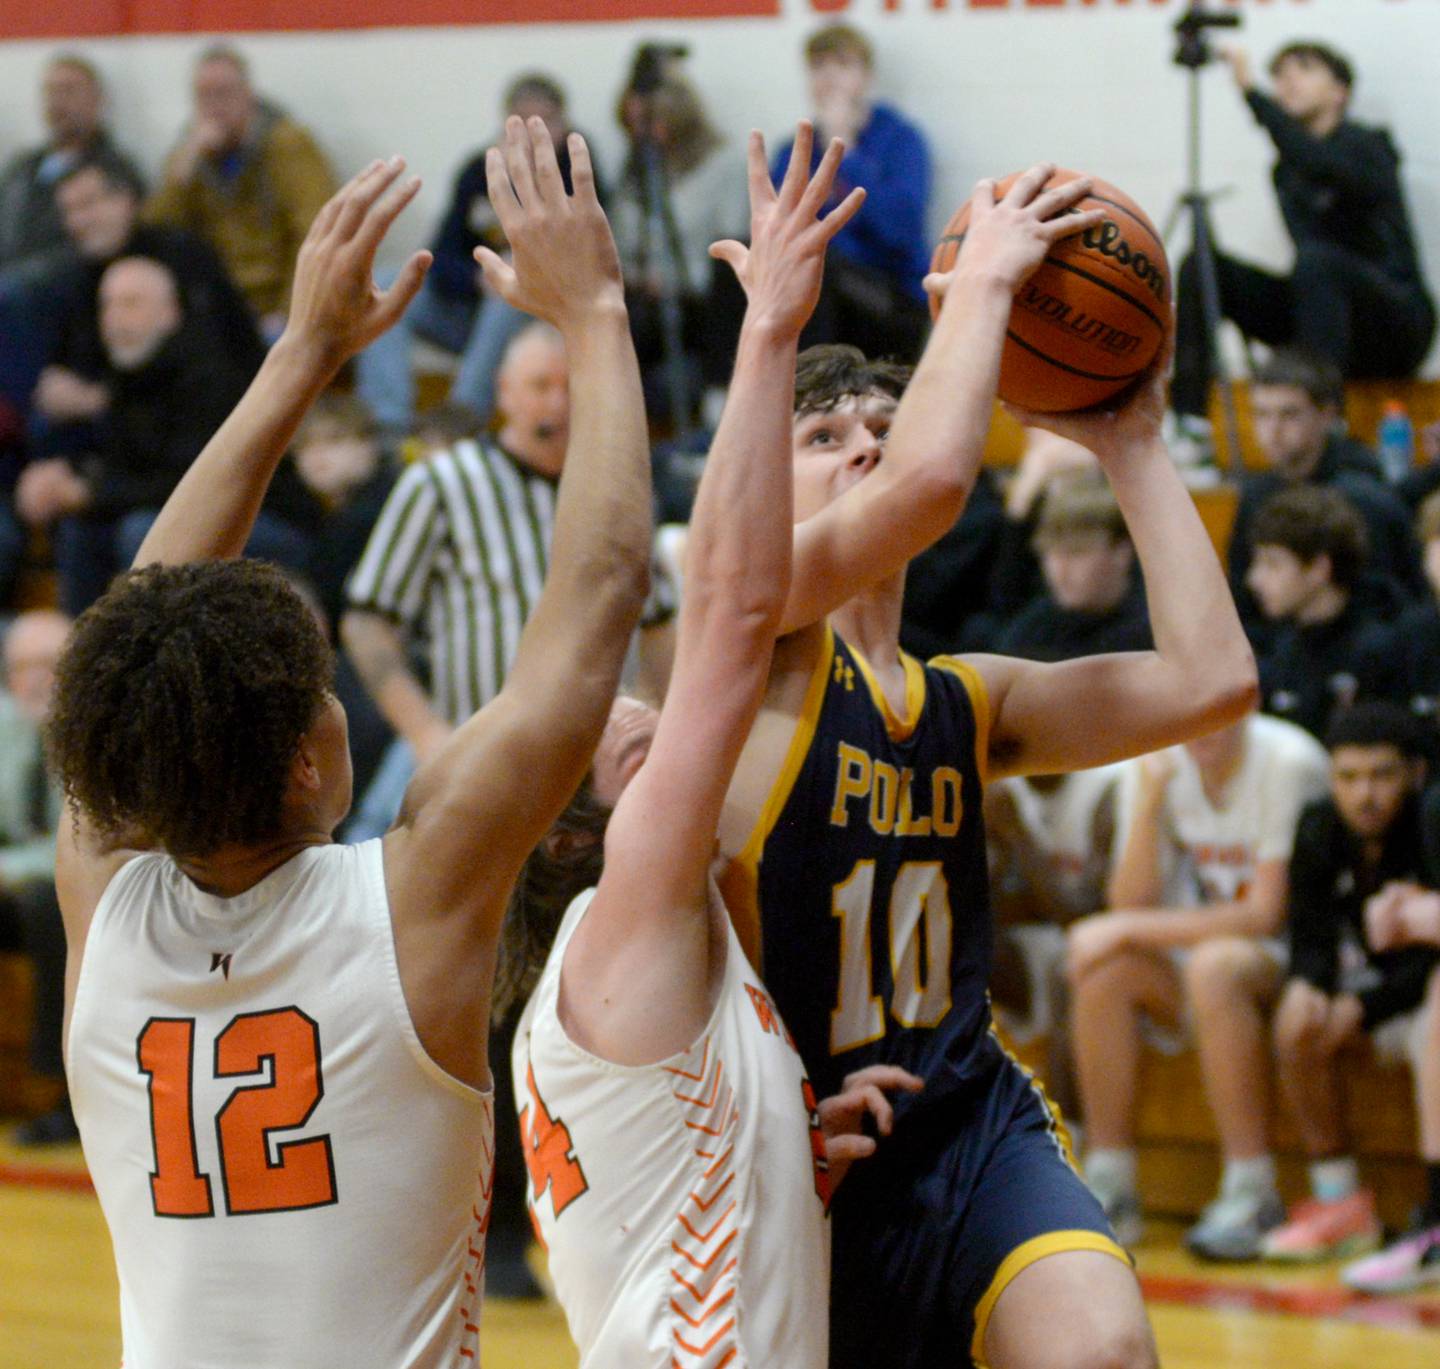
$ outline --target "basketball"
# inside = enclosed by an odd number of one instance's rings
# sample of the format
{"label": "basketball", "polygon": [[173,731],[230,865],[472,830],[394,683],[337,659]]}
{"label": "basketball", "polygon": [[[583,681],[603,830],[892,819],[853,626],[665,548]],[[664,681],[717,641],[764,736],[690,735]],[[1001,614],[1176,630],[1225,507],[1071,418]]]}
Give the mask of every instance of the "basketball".
{"label": "basketball", "polygon": [[[1115,396],[1147,369],[1163,344],[1171,314],[1171,277],[1163,245],[1148,217],[1130,197],[1101,179],[1093,178],[1093,191],[1075,206],[1075,211],[1104,210],[1107,216],[1099,226],[1055,243],[1043,263],[1017,294],[1008,325],[998,385],[999,398],[1018,407],[1041,412],[1067,412],[1094,407]],[[932,271],[943,272],[953,268],[966,232],[971,208],[968,201],[950,220],[933,256]],[[1057,169],[1045,188],[1077,178],[1082,173]],[[1019,172],[998,182],[997,203],[1017,178]],[[932,316],[938,313],[939,299],[931,297]]]}

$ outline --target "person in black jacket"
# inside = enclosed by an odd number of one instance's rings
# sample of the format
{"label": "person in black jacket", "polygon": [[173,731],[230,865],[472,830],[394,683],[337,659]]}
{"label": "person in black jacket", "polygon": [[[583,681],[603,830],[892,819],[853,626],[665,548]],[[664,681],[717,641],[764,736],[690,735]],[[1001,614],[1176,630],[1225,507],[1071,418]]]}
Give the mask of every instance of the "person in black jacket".
{"label": "person in black jacket", "polygon": [[[230,362],[203,325],[186,319],[178,282],[165,265],[145,257],[124,257],[108,266],[100,283],[100,329],[108,360],[104,380],[109,398],[94,449],[32,463],[22,472],[16,491],[17,510],[31,525],[56,525],[54,547],[64,610],[75,618],[104,591],[114,573],[130,565],[157,513],[190,465],[242,396],[252,376]],[[257,522],[247,553],[295,566],[303,562],[307,541],[292,523],[273,512],[296,494],[294,482],[287,491],[283,483]]]}
{"label": "person in black jacket", "polygon": [[1254,551],[1247,581],[1267,616],[1280,625],[1272,647],[1259,658],[1262,710],[1293,722],[1323,737],[1333,712],[1362,698],[1387,693],[1390,674],[1385,658],[1388,636],[1356,594],[1368,548],[1364,523],[1345,497],[1334,490],[1300,487],[1280,492],[1258,512],[1254,527]]}
{"label": "person in black jacket", "polygon": [[1393,620],[1410,599],[1425,594],[1425,584],[1408,508],[1384,483],[1377,457],[1364,444],[1346,434],[1342,425],[1344,390],[1339,370],[1324,359],[1288,348],[1277,352],[1257,369],[1250,391],[1253,428],[1268,468],[1245,475],[1229,543],[1228,559],[1231,587],[1251,642],[1262,655],[1275,638],[1246,583],[1254,552],[1253,526],[1259,510],[1281,491],[1302,487],[1328,488],[1343,494],[1365,521],[1370,553],[1356,590],[1357,598],[1378,620]]}
{"label": "person in black jacket", "polygon": [[1053,663],[1091,655],[1152,649],[1152,638],[1143,590],[1136,577],[1134,551],[1115,497],[1103,479],[1080,476],[1054,484],[1046,495],[1034,540],[1046,588],[1002,630],[993,649],[1000,654]]}
{"label": "person in black jacket", "polygon": [[1284,1260],[1314,1260],[1373,1248],[1382,1234],[1371,1193],[1361,1190],[1342,1115],[1343,1082],[1337,1060],[1344,1046],[1368,1034],[1383,1053],[1413,1046],[1417,1023],[1406,1019],[1418,1009],[1440,954],[1433,948],[1411,945],[1381,951],[1372,943],[1366,917],[1366,902],[1397,885],[1436,887],[1438,873],[1427,865],[1420,793],[1424,771],[1415,721],[1399,705],[1372,701],[1337,717],[1326,737],[1332,761],[1331,796],[1306,808],[1299,823],[1290,868],[1290,975],[1275,1016],[1274,1036],[1279,1078],[1297,1120],[1308,1155],[1314,1201],[1296,1210],[1290,1222],[1268,1234],[1261,1246],[1265,1257]]}
{"label": "person in black jacket", "polygon": [[[1279,205],[1297,252],[1291,275],[1277,276],[1222,254],[1216,254],[1221,309],[1244,333],[1272,346],[1299,344],[1331,359],[1347,378],[1401,377],[1413,374],[1429,348],[1435,325],[1434,308],[1424,281],[1399,177],[1399,155],[1386,130],[1357,124],[1346,117],[1355,74],[1344,57],[1322,44],[1308,42],[1287,44],[1270,62],[1274,97],[1257,90],[1247,56],[1236,49],[1226,54],[1237,84],[1257,121],[1272,138],[1279,156],[1273,175]],[[1200,304],[1198,268],[1192,256],[1182,264],[1177,287],[1178,321],[1173,406],[1183,422],[1203,421],[1211,376]]]}
{"label": "person in black jacket", "polygon": [[[410,351],[416,335],[460,357],[451,387],[450,399],[468,407],[488,423],[494,408],[494,380],[502,354],[511,339],[530,319],[485,286],[473,252],[482,245],[504,254],[508,246],[487,194],[485,153],[482,149],[465,163],[455,180],[450,202],[431,245],[434,259],[421,290],[400,322],[358,356],[356,368],[357,390],[387,434],[403,437],[413,424],[415,397]],[[549,75],[531,71],[510,82],[504,97],[504,115],[542,119],[550,133],[567,193],[572,190],[568,138],[571,131],[564,89]],[[603,205],[607,196],[597,177],[597,192]]]}

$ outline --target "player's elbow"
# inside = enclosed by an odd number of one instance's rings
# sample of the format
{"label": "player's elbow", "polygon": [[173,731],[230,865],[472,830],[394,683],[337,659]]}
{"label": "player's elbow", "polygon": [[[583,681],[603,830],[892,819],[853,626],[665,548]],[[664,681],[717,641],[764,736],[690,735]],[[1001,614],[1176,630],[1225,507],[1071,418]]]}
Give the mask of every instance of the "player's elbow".
{"label": "player's elbow", "polygon": [[1207,725],[1207,731],[1217,730],[1235,723],[1256,709],[1260,701],[1258,670],[1253,652],[1242,636],[1238,642],[1207,657],[1202,670],[1196,675],[1188,675],[1182,684],[1192,703],[1195,720]]}

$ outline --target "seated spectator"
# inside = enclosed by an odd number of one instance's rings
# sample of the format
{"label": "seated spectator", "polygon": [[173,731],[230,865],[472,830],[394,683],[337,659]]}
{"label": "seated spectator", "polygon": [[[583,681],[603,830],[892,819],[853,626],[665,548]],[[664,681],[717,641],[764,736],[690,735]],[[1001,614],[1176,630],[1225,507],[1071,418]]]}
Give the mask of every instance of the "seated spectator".
{"label": "seated spectator", "polygon": [[276,106],[258,97],[251,86],[248,64],[235,49],[221,46],[207,49],[196,62],[193,88],[195,111],[192,124],[165,164],[163,183],[147,205],[146,218],[197,232],[213,245],[259,320],[266,340],[274,340],[283,327],[297,254],[312,219],[337,188],[331,168],[310,134]]}
{"label": "seated spectator", "polygon": [[49,138],[43,146],[18,154],[0,174],[0,267],[9,273],[22,264],[39,270],[39,258],[54,258],[64,239],[53,193],[62,176],[82,161],[94,162],[139,186],[140,174],[134,163],[116,147],[102,121],[104,93],[98,71],[88,60],[69,52],[52,58],[42,79],[43,116]]}
{"label": "seated spectator", "polygon": [[1279,626],[1270,649],[1259,658],[1263,710],[1299,724],[1317,736],[1323,735],[1333,710],[1353,704],[1361,697],[1385,692],[1391,671],[1386,661],[1387,633],[1355,594],[1368,550],[1365,525],[1347,498],[1332,489],[1299,487],[1278,494],[1260,510],[1253,524],[1253,559],[1246,580],[1266,617]]}
{"label": "seated spectator", "polygon": [[1066,1118],[1074,1142],[1081,1112],[1069,1035],[1069,998],[1063,973],[1066,926],[1103,908],[1114,848],[1117,788],[1125,767],[1110,765],[1064,775],[1041,775],[1005,778],[986,788],[984,801],[992,895],[997,931],[990,990],[1012,1039],[1046,1036],[1045,1087]]}
{"label": "seated spectator", "polygon": [[[34,1012],[30,1030],[30,1069],[40,1077],[64,1085],[62,1039],[66,946],[55,885],[55,838],[61,815],[61,798],[47,776],[41,734],[53,690],[55,667],[69,632],[70,620],[57,612],[42,610],[18,615],[3,636],[5,690],[0,693],[0,948],[25,951],[34,966]],[[20,1126],[15,1140],[24,1146],[79,1140],[67,1096],[54,1109]]]}
{"label": "seated spectator", "polygon": [[[1439,967],[1430,974],[1424,1001],[1421,1032],[1414,1040],[1415,1089],[1420,1116],[1421,1155],[1426,1171],[1426,1196],[1409,1229],[1385,1249],[1342,1270],[1342,1278],[1352,1288],[1371,1294],[1411,1292],[1440,1283],[1440,971]],[[1378,954],[1408,947],[1440,948],[1440,893],[1413,885],[1389,885],[1366,904],[1366,939]],[[1440,835],[1440,789],[1432,788],[1425,798],[1422,817],[1427,845],[1427,870],[1435,871],[1435,844]]]}
{"label": "seated spectator", "polygon": [[1002,630],[993,649],[1002,654],[1043,661],[1061,661],[1094,654],[1150,649],[1152,640],[1143,593],[1136,578],[1134,551],[1115,497],[1103,480],[1079,479],[1056,484],[1046,497],[1034,540],[1046,588]]}
{"label": "seated spectator", "polygon": [[[1198,741],[1129,763],[1121,786],[1117,824],[1117,859],[1108,887],[1110,911],[1077,922],[1069,930],[1068,971],[1072,987],[1072,1032],[1088,1140],[1086,1177],[1126,1245],[1139,1238],[1140,1214],[1135,1177],[1134,1135],[1142,1028],[1151,1023],[1166,1045],[1194,1020],[1207,1067],[1220,1032],[1229,1029],[1240,1060],[1220,1062],[1230,1072],[1206,1072],[1212,1102],[1227,1142],[1227,1169],[1221,1196],[1190,1235],[1206,1252],[1244,1216],[1274,1225],[1284,1214],[1273,1210],[1273,1174],[1261,1162],[1243,1168],[1235,1162],[1252,1157],[1254,1137],[1230,1151],[1235,1071],[1264,1074],[1264,1023],[1257,1027],[1258,1068],[1245,1052],[1245,1017],[1216,1022],[1207,993],[1213,965],[1240,958],[1261,978],[1280,956],[1276,941],[1284,916],[1288,862],[1301,809],[1326,790],[1326,755],[1317,742],[1289,723],[1253,716]],[[1231,1199],[1253,1195],[1248,1213],[1234,1214]],[[1266,1155],[1262,1119],[1256,1155]]]}
{"label": "seated spectator", "polygon": [[[869,356],[915,362],[928,328],[928,307],[922,284],[932,253],[925,220],[931,191],[931,157],[924,134],[889,104],[873,100],[874,52],[870,41],[858,28],[835,22],[812,34],[805,49],[815,137],[812,161],[816,166],[831,138],[842,138],[847,148],[832,193],[836,204],[858,184],[868,191],[864,206],[830,244],[821,299],[800,345],[840,342],[856,345]],[[778,186],[789,163],[793,140],[778,150],[771,170]]]}
{"label": "seated spectator", "polygon": [[1410,1057],[1419,1079],[1425,1076],[1417,1048],[1424,1028],[1417,1014],[1440,954],[1429,946],[1401,945],[1387,937],[1372,942],[1365,915],[1367,900],[1394,884],[1435,886],[1437,872],[1428,868],[1420,791],[1424,771],[1415,721],[1398,705],[1374,701],[1337,717],[1326,738],[1332,761],[1331,795],[1303,813],[1290,866],[1290,975],[1275,1015],[1274,1040],[1278,1073],[1310,1161],[1312,1201],[1297,1208],[1289,1222],[1265,1235],[1260,1250],[1266,1259],[1306,1262],[1360,1254],[1377,1246],[1382,1236],[1373,1194],[1362,1189],[1343,1119],[1344,1084],[1339,1057],[1347,1045],[1367,1035],[1380,1056]]}
{"label": "seated spectator", "polygon": [[99,420],[108,405],[108,393],[101,378],[108,363],[100,334],[99,284],[108,265],[121,257],[144,257],[164,264],[176,280],[186,318],[207,329],[234,367],[253,375],[265,353],[253,314],[229,277],[217,254],[204,239],[183,229],[140,223],[140,190],[133,181],[97,162],[83,162],[64,175],[56,186],[55,199],[74,255],[56,274],[47,295],[54,337],[34,394],[34,412],[45,431],[40,450],[54,451],[87,435],[72,431],[70,426]]}
{"label": "seated spectator", "polygon": [[1245,475],[1228,551],[1231,586],[1251,639],[1261,651],[1269,642],[1264,620],[1246,582],[1253,551],[1253,523],[1260,508],[1280,491],[1302,485],[1332,488],[1344,495],[1360,513],[1369,532],[1371,558],[1365,597],[1386,618],[1395,617],[1406,595],[1419,595],[1424,587],[1408,511],[1402,501],[1385,487],[1376,455],[1342,429],[1344,386],[1337,368],[1327,362],[1295,351],[1279,351],[1256,371],[1250,390],[1253,430],[1269,469]]}
{"label": "seated spectator", "polygon": [[653,91],[626,90],[616,113],[630,143],[609,214],[625,278],[627,302],[639,360],[646,374],[647,403],[652,413],[664,413],[683,429],[693,415],[670,416],[662,363],[666,362],[664,314],[667,300],[678,303],[691,403],[697,381],[728,376],[736,330],[711,311],[712,265],[708,247],[717,240],[748,237],[745,163],[713,126],[694,87],[680,75],[667,72]]}
{"label": "seated spectator", "polygon": [[1385,692],[1405,702],[1416,715],[1440,721],[1440,491],[1426,497],[1417,517],[1417,533],[1421,546],[1423,565],[1431,593],[1406,609],[1388,629],[1388,646],[1380,653],[1389,673]]}
{"label": "seated spectator", "polygon": [[[487,287],[473,254],[479,244],[503,253],[508,246],[487,194],[484,150],[473,155],[456,177],[449,206],[432,242],[433,262],[420,291],[399,324],[378,338],[357,360],[357,389],[383,428],[394,436],[408,432],[414,423],[415,391],[411,354],[414,337],[420,337],[461,358],[450,388],[450,400],[470,408],[487,424],[493,412],[495,375],[506,344],[529,320]],[[542,119],[549,130],[567,192],[571,189],[568,135],[574,129],[567,116],[565,91],[552,77],[536,72],[520,76],[506,89],[502,115]]]}
{"label": "seated spectator", "polygon": [[[241,396],[251,376],[227,361],[205,330],[187,320],[175,275],[159,261],[122,257],[107,268],[100,282],[100,333],[107,357],[103,382],[110,398],[95,449],[33,463],[23,471],[15,494],[18,511],[32,525],[55,526],[55,554],[64,608],[75,617],[102,593],[115,573],[130,565],[166,498]],[[263,511],[246,552],[295,566],[305,555],[305,539],[290,523]]]}
{"label": "seated spectator", "polygon": [[[1386,130],[1359,125],[1347,117],[1354,74],[1348,60],[1322,43],[1288,43],[1270,62],[1274,97],[1259,90],[1248,57],[1239,48],[1226,52],[1238,89],[1279,153],[1273,178],[1282,214],[1296,249],[1292,274],[1283,278],[1218,253],[1216,262],[1221,311],[1250,336],[1272,346],[1302,346],[1323,357],[1347,377],[1399,377],[1413,374],[1429,349],[1436,317],[1424,282],[1399,174],[1400,158]],[[1173,402],[1184,426],[1203,425],[1210,379],[1197,265],[1192,257],[1182,264],[1177,287],[1178,327]]]}

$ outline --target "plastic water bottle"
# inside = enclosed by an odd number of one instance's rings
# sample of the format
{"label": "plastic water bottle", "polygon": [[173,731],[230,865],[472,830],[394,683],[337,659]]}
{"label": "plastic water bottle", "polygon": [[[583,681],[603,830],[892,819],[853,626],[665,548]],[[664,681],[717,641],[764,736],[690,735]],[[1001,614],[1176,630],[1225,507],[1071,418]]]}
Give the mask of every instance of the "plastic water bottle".
{"label": "plastic water bottle", "polygon": [[1392,483],[1397,482],[1409,474],[1413,467],[1415,446],[1413,426],[1404,404],[1397,400],[1386,402],[1378,432],[1379,458],[1386,477]]}

